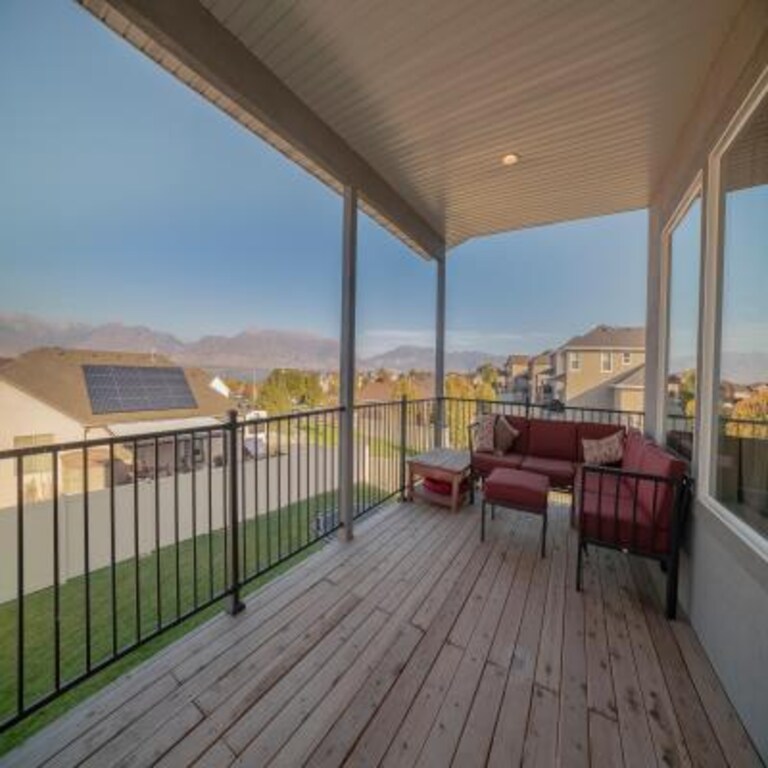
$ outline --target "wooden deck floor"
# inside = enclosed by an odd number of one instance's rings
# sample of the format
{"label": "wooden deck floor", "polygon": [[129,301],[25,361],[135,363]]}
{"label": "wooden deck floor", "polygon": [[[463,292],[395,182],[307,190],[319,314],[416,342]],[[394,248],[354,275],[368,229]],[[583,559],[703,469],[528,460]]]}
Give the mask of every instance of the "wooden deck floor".
{"label": "wooden deck floor", "polygon": [[246,612],[235,618],[222,615],[169,648],[28,741],[5,760],[11,766],[302,766],[461,766],[561,765],[565,766],[756,765],[761,764],[688,624],[664,620],[649,593],[642,568],[620,554],[592,553],[587,561],[585,593],[575,592],[575,539],[567,524],[567,508],[553,503],[548,558],[538,558],[540,520],[501,510],[485,544],[480,544],[478,511],[466,507],[459,515],[419,503],[388,507],[360,524],[353,544],[335,542],[250,598]]}

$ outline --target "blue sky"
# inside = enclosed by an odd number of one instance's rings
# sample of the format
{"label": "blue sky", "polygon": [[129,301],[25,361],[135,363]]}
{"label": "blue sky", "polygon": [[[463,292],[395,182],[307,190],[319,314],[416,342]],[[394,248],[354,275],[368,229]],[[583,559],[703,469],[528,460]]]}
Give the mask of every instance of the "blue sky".
{"label": "blue sky", "polygon": [[[249,327],[303,329],[338,337],[341,199],[106,30],[70,0],[4,0],[0,5],[0,256],[3,268],[0,302],[3,311],[26,312],[53,319],[144,324],[189,339],[211,333],[234,333]],[[645,312],[646,212],[631,213],[496,236],[469,242],[451,252],[448,270],[448,346],[453,349],[482,349],[498,353],[533,352],[558,343],[596,323],[643,325]],[[359,352],[373,354],[401,343],[430,344],[434,325],[434,268],[362,215],[359,236]]]}

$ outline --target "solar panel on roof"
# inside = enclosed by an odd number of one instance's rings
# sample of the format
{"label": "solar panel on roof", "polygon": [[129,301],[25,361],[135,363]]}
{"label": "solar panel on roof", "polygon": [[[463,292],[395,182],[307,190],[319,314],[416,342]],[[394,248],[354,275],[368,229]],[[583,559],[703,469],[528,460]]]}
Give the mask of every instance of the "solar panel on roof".
{"label": "solar panel on roof", "polygon": [[196,408],[197,404],[183,369],[179,367],[156,367],[97,365],[82,365],[93,414],[146,411],[157,411]]}

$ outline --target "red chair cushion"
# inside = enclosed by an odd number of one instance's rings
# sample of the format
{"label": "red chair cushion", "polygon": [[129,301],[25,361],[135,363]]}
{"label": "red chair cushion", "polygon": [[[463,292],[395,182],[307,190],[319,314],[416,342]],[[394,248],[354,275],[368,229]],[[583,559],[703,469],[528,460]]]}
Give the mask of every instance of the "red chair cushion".
{"label": "red chair cushion", "polygon": [[578,462],[583,463],[584,461],[583,445],[582,440],[598,440],[612,435],[619,431],[624,432],[624,428],[611,424],[589,423],[579,423],[577,426],[577,442]]}
{"label": "red chair cushion", "polygon": [[485,481],[484,492],[485,501],[489,503],[497,502],[512,507],[517,507],[531,511],[537,511],[542,513],[546,511],[549,486],[547,477],[529,472],[519,470],[499,468],[493,471]]}
{"label": "red chair cushion", "polygon": [[578,466],[576,472],[574,483],[575,502],[577,506],[581,503],[582,485],[584,494],[600,495],[607,494],[614,498],[617,490],[621,496],[629,499],[633,497],[632,490],[622,482],[620,476],[608,473],[585,472],[582,466]]}
{"label": "red chair cushion", "polygon": [[641,432],[635,429],[630,429],[627,435],[624,445],[624,451],[622,461],[622,469],[629,471],[640,471],[642,458],[642,455],[648,442]]}
{"label": "red chair cushion", "polygon": [[668,552],[669,540],[669,527],[656,524],[648,511],[621,492],[618,495],[604,492],[603,494],[589,493],[584,495],[583,504],[579,511],[579,522],[583,535],[593,540],[640,553],[660,555]]}
{"label": "red chair cushion", "polygon": [[[660,483],[649,480],[637,480],[637,487],[638,500],[641,506],[661,525],[669,527],[675,499],[676,486],[668,483]],[[645,447],[642,458],[641,471],[645,473],[677,481],[683,477],[686,469],[686,464],[652,443]],[[628,478],[628,482],[633,482]]]}
{"label": "red chair cushion", "polygon": [[528,455],[550,459],[557,459],[574,462],[578,459],[577,442],[577,423],[531,419],[528,449]]}
{"label": "red chair cushion", "polygon": [[473,471],[483,476],[488,476],[495,468],[503,468],[518,469],[526,456],[518,453],[509,453],[500,455],[481,453],[476,453],[472,455],[471,464]]}
{"label": "red chair cushion", "polygon": [[573,486],[575,474],[575,467],[573,463],[569,461],[535,456],[527,456],[522,463],[521,469],[527,472],[531,472],[546,476],[554,486],[561,488],[569,488]]}

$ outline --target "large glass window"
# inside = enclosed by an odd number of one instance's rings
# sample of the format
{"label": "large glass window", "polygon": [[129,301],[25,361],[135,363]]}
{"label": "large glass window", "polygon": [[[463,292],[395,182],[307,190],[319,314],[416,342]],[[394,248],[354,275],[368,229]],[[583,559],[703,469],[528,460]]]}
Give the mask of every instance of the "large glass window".
{"label": "large glass window", "polygon": [[723,191],[722,208],[723,244],[721,325],[719,351],[719,388],[717,395],[718,434],[715,455],[715,474],[714,493],[718,500],[763,535],[768,536],[768,102],[764,100],[723,156],[721,171]]}
{"label": "large glass window", "polygon": [[697,388],[696,383],[701,235],[701,197],[697,196],[673,229],[669,242],[669,317],[666,400],[666,437],[668,446],[690,460],[692,456]]}

